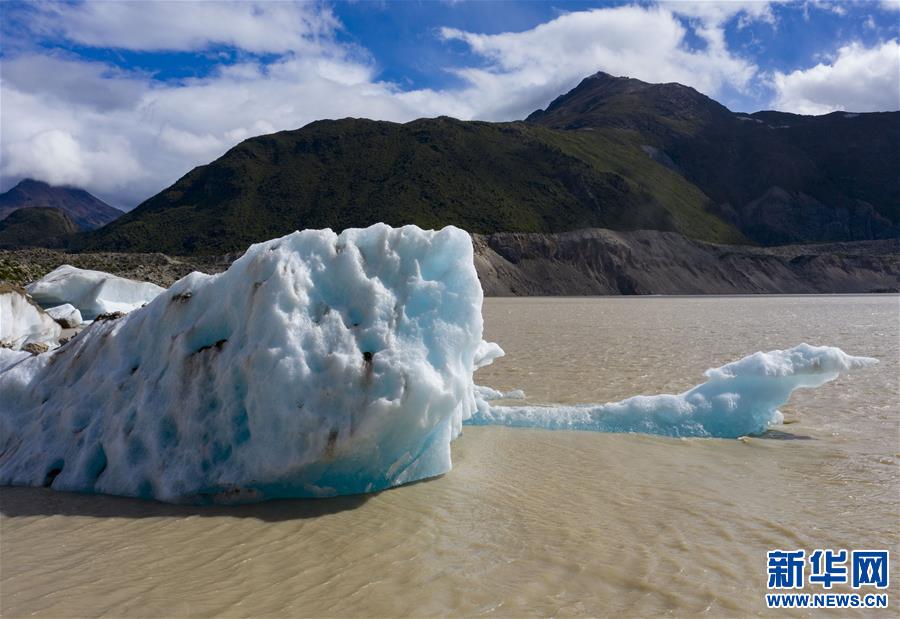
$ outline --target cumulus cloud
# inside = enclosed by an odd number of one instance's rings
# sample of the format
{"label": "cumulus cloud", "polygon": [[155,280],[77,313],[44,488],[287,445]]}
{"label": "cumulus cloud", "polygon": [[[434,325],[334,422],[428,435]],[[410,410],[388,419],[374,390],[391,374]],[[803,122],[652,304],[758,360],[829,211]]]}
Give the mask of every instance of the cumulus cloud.
{"label": "cumulus cloud", "polygon": [[900,110],[900,44],[897,39],[869,47],[856,43],[840,47],[833,61],[789,73],[774,72],[772,81],[776,94],[774,105],[776,109],[804,114],[822,114],[838,110],[858,112]]}
{"label": "cumulus cloud", "polygon": [[216,45],[230,46],[256,53],[274,53],[316,51],[332,45],[332,33],[341,25],[327,7],[313,3],[261,2],[208,2],[192,0],[167,0],[163,1],[123,2],[40,3],[29,18],[31,28],[42,35],[62,38],[85,46],[147,51],[160,50],[197,50]]}
{"label": "cumulus cloud", "polygon": [[[680,15],[698,19],[710,25],[721,25],[738,16],[746,23],[753,21],[776,22],[772,7],[773,2],[756,0],[672,0],[661,3],[661,5]],[[788,0],[775,0],[780,3]]]}
{"label": "cumulus cloud", "polygon": [[623,6],[566,14],[528,31],[486,35],[444,27],[440,34],[446,39],[463,41],[473,52],[488,60],[488,66],[457,69],[456,73],[471,85],[469,100],[475,101],[479,114],[486,118],[518,117],[546,104],[552,97],[572,87],[582,78],[599,70],[655,82],[678,82],[692,86],[711,96],[719,94],[724,84],[744,88],[757,70],[753,63],[731,54],[726,47],[723,32],[718,27],[720,16],[703,23],[696,31],[708,43],[704,50],[690,50],[685,43],[686,29],[672,11],[661,7]]}

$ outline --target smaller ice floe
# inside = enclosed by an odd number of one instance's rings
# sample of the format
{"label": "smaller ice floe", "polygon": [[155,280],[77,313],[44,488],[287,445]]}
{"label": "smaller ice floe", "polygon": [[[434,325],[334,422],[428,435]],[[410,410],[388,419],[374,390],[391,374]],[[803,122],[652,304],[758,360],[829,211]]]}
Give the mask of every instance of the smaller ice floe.
{"label": "smaller ice floe", "polygon": [[0,347],[13,349],[17,350],[30,345],[39,345],[44,344],[51,348],[56,346],[61,333],[61,327],[55,320],[32,301],[21,289],[6,285],[0,285]]}
{"label": "smaller ice floe", "polygon": [[673,395],[636,396],[616,403],[561,406],[490,406],[482,398],[476,414],[465,422],[472,425],[492,425],[606,432],[632,432],[684,437],[710,437],[733,438],[764,433],[770,426],[783,422],[783,417],[777,408],[786,403],[794,389],[817,387],[835,379],[841,372],[872,366],[878,362],[875,358],[850,356],[838,348],[803,344],[790,349],[759,352],[723,366],[705,371],[707,381],[681,394]]}
{"label": "smaller ice floe", "polygon": [[491,401],[495,400],[508,399],[522,400],[526,398],[526,395],[523,390],[519,389],[503,392],[490,387],[475,385],[475,397],[485,401]]}
{"label": "smaller ice floe", "polygon": [[102,314],[117,312],[127,313],[144,305],[166,290],[152,283],[135,281],[98,271],[80,269],[69,265],[62,265],[39,280],[27,286],[26,289],[36,302],[45,307],[70,304],[79,310],[84,320],[92,320]]}
{"label": "smaller ice floe", "polygon": [[80,311],[69,303],[49,308],[46,310],[47,314],[64,328],[71,329],[75,328],[81,325],[83,321]]}

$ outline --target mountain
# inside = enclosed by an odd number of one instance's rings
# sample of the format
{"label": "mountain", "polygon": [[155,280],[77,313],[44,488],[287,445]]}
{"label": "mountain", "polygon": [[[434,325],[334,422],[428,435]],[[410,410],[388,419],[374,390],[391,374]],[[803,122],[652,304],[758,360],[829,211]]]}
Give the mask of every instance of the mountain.
{"label": "mountain", "polygon": [[775,112],[737,114],[685,85],[654,84],[598,73],[521,122],[495,123],[436,118],[400,124],[359,119],[314,122],[302,128],[244,140],[214,162],[197,168],[107,227],[83,236],[76,245],[82,249],[167,252],[176,254],[223,253],[300,228],[361,227],[378,221],[434,227],[453,224],[475,233],[514,232],[549,233],[596,227],[624,230],[649,229],[678,232],[689,238],[708,242],[772,244],[859,240],[900,236],[900,113],[836,114],[812,118]]}
{"label": "mountain", "polygon": [[577,87],[528,117],[528,122],[563,131],[619,131],[636,133],[644,139],[647,153],[677,171],[712,199],[714,212],[760,244],[770,245],[807,241],[834,241],[894,237],[900,233],[900,112],[854,114],[838,112],[822,116],[806,116],[768,111],[738,115],[693,89],[679,84],[653,84],[599,73],[582,81]]}
{"label": "mountain", "polygon": [[69,236],[78,232],[79,228],[65,212],[57,208],[35,207],[17,209],[0,221],[0,248],[29,247],[62,247]]}
{"label": "mountain", "polygon": [[247,139],[211,164],[196,168],[173,185],[87,239],[88,247],[109,250],[218,253],[245,248],[248,244],[302,228],[330,228],[362,227],[380,221],[393,225],[412,223],[428,228],[453,224],[477,233],[501,230],[543,232],[591,227],[674,230],[725,243],[743,238],[735,229],[704,209],[705,197],[681,177],[650,159],[638,146],[614,136],[587,154],[579,137],[523,123],[466,122],[444,117],[418,120],[403,124],[357,119],[315,122],[301,129]]}
{"label": "mountain", "polygon": [[44,207],[58,209],[64,212],[83,230],[91,230],[103,226],[121,216],[123,212],[100,200],[84,190],[70,187],[55,187],[43,182],[30,179],[24,179],[11,189],[0,195],[0,221],[18,209],[34,207]]}

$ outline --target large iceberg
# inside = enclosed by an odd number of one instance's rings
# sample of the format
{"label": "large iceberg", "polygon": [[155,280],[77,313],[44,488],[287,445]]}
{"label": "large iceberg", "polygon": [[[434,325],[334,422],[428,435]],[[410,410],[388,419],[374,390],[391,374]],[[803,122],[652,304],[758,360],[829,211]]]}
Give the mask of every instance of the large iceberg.
{"label": "large iceberg", "polygon": [[[437,232],[377,225],[343,232],[303,231],[253,246],[224,273],[211,276],[193,272],[140,309],[118,319],[100,320],[53,353],[30,357],[8,351],[0,361],[0,467],[0,483],[157,498],[166,501],[246,501],[288,496],[316,496],[368,492],[444,473],[450,469],[450,442],[476,408],[473,371],[503,353],[497,346],[482,342],[482,293],[473,264],[473,250],[469,234],[452,226]],[[70,301],[84,312],[73,294],[57,294],[52,302]],[[31,290],[39,294],[48,288],[45,282]]]}
{"label": "large iceberg", "polygon": [[723,366],[705,371],[707,381],[681,394],[671,395],[635,396],[616,403],[560,406],[492,406],[480,401],[478,412],[466,421],[473,425],[498,425],[606,432],[631,432],[683,437],[713,437],[732,438],[763,433],[770,427],[784,421],[778,408],[787,402],[794,389],[818,387],[838,377],[840,373],[877,364],[875,358],[850,356],[837,348],[802,344],[791,349],[759,352]]}
{"label": "large iceberg", "polygon": [[86,320],[92,320],[98,316],[107,313],[120,312],[127,313],[148,303],[166,289],[151,283],[131,280],[99,271],[81,269],[68,265],[62,265],[39,280],[28,285],[26,289],[35,301],[44,307],[49,307],[70,304],[79,310],[81,316]]}

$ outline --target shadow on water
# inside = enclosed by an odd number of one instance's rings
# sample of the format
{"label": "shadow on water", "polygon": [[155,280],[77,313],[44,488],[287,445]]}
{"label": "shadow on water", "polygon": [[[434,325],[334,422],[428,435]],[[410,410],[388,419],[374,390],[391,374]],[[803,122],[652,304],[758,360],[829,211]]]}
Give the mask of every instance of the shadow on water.
{"label": "shadow on water", "polygon": [[141,499],[56,491],[44,488],[20,487],[0,487],[0,514],[6,517],[45,516],[57,515],[139,519],[150,518],[223,517],[240,518],[253,518],[270,522],[315,518],[358,508],[374,495],[357,495],[315,499],[280,499],[257,503],[228,506],[224,505],[176,505]]}

